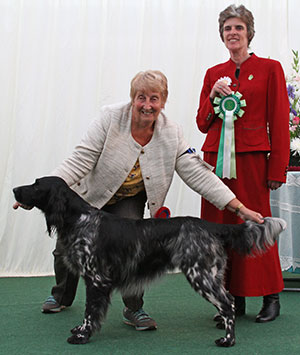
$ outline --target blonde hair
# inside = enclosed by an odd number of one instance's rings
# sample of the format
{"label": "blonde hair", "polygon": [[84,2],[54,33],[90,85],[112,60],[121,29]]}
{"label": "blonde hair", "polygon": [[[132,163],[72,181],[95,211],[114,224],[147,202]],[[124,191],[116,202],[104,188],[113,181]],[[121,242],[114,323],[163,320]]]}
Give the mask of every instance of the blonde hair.
{"label": "blonde hair", "polygon": [[138,91],[148,91],[159,92],[161,95],[164,104],[166,102],[168,95],[168,84],[166,76],[161,72],[157,70],[148,70],[137,73],[131,82],[131,86],[130,93],[131,101],[133,101]]}
{"label": "blonde hair", "polygon": [[255,33],[254,26],[254,18],[251,12],[243,5],[237,6],[233,4],[229,6],[219,14],[219,31],[222,41],[224,42],[223,32],[224,28],[224,23],[230,18],[238,18],[242,20],[246,25],[247,26],[248,42],[248,47],[253,38]]}

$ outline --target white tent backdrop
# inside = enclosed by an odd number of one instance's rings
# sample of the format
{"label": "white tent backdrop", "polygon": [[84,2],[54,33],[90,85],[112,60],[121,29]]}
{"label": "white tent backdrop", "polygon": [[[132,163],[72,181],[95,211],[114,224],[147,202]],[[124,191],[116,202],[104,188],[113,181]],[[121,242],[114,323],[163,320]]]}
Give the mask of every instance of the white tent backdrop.
{"label": "white tent backdrop", "polygon": [[[1,120],[0,143],[1,150],[0,177],[0,276],[25,276],[53,274],[53,258],[51,253],[56,241],[47,236],[44,218],[38,210],[26,211],[12,209],[13,199],[12,190],[14,186],[30,183],[37,177],[49,174],[52,169],[68,156],[102,105],[129,100],[129,87],[132,77],[140,70],[159,69],[167,75],[169,82],[169,97],[165,111],[170,118],[182,125],[186,138],[199,153],[204,137],[197,129],[195,119],[203,77],[207,68],[228,59],[228,53],[218,35],[218,14],[228,5],[240,2],[229,0],[42,0],[0,0],[0,41],[2,45],[0,60],[0,108]],[[242,2],[254,13],[256,32],[251,48],[257,55],[278,59],[288,72],[291,61],[291,49],[300,49],[296,36],[300,32],[299,23],[294,22],[294,14],[299,13],[300,5],[297,0],[251,0]],[[173,215],[200,215],[200,197],[175,177],[166,202]]]}

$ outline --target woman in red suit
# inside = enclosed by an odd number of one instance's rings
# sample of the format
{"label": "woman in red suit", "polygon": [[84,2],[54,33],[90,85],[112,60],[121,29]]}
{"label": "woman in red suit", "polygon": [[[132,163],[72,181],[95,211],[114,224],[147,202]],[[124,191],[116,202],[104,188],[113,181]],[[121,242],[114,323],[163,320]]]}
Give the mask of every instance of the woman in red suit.
{"label": "woman in red suit", "polygon": [[[216,167],[216,172],[235,194],[250,208],[259,212],[264,216],[271,216],[269,191],[279,188],[286,180],[286,174],[289,157],[289,105],[284,74],[279,62],[269,59],[260,58],[248,52],[249,45],[254,35],[254,22],[252,13],[243,6],[231,5],[221,12],[219,18],[219,29],[222,40],[229,51],[230,59],[226,62],[215,66],[207,70],[204,80],[197,117],[197,124],[200,131],[207,134],[203,147],[205,161]],[[233,250],[229,250],[227,285],[228,289],[235,297],[236,315],[245,315],[245,296],[263,296],[263,306],[256,318],[256,322],[266,322],[274,320],[280,313],[279,293],[284,288],[277,244],[264,254],[253,257],[242,257]],[[202,200],[201,218],[220,223],[242,223],[241,219],[228,211],[219,211],[206,200]],[[229,153],[225,154],[226,139],[229,139]],[[230,123],[234,127],[226,130],[225,121]],[[238,92],[233,101],[226,100]],[[219,145],[225,149],[219,149]]]}

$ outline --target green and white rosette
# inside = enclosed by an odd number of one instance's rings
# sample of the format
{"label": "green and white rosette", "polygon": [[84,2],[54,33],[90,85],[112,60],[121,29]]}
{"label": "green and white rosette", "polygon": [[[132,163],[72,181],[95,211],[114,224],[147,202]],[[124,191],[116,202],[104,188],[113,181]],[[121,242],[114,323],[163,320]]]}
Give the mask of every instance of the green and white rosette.
{"label": "green and white rosette", "polygon": [[217,106],[214,109],[215,113],[219,115],[219,116],[223,121],[219,145],[216,170],[216,175],[222,178],[236,178],[235,140],[234,126],[234,122],[237,118],[237,116],[242,117],[244,112],[241,107],[246,107],[246,101],[241,99],[242,95],[238,91],[227,96],[215,97],[214,102]]}

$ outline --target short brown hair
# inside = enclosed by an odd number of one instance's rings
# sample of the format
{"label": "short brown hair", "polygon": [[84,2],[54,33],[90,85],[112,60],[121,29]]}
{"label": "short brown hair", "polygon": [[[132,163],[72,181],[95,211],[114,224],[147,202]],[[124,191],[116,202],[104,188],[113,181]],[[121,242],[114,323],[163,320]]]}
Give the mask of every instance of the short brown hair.
{"label": "short brown hair", "polygon": [[161,95],[164,104],[166,102],[168,95],[168,84],[166,76],[161,72],[157,70],[148,70],[146,71],[142,71],[135,75],[131,82],[131,86],[130,95],[132,101],[133,101],[138,91],[152,91],[159,92]]}
{"label": "short brown hair", "polygon": [[237,6],[233,4],[229,6],[219,14],[219,31],[222,41],[224,42],[223,32],[224,28],[224,24],[229,18],[233,18],[235,17],[240,19],[245,23],[247,27],[248,41],[248,47],[253,38],[255,33],[254,26],[254,18],[251,12],[243,5]]}

